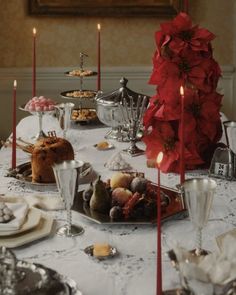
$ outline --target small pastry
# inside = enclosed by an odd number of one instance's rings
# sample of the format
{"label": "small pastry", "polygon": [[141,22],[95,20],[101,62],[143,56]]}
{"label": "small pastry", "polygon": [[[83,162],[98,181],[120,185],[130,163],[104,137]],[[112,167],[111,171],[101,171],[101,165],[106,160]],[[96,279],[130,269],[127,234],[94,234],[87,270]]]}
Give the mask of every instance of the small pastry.
{"label": "small pastry", "polygon": [[103,244],[101,244],[97,243],[93,245],[93,256],[96,257],[105,257],[110,255],[111,246],[110,245],[105,243]]}
{"label": "small pastry", "polygon": [[97,145],[96,143],[96,148],[99,149],[103,150],[101,149],[107,149],[109,147],[109,143],[106,141],[102,141],[103,142],[99,142]]}

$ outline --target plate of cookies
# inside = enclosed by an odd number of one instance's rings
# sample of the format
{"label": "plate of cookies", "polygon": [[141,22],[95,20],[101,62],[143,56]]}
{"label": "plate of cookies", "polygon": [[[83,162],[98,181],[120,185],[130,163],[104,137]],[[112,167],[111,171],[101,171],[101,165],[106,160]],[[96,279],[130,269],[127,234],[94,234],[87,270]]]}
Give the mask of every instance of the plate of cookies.
{"label": "plate of cookies", "polygon": [[65,72],[66,77],[67,76],[74,77],[85,77],[97,75],[97,72],[91,70],[85,69],[73,69],[73,70]]}
{"label": "plate of cookies", "polygon": [[70,99],[94,99],[96,95],[96,91],[90,90],[69,90],[61,93],[61,97],[63,98]]}
{"label": "plate of cookies", "polygon": [[80,109],[75,109],[72,111],[71,120],[76,123],[85,123],[85,124],[93,122],[98,121],[98,119],[96,109],[92,108],[78,108]]}

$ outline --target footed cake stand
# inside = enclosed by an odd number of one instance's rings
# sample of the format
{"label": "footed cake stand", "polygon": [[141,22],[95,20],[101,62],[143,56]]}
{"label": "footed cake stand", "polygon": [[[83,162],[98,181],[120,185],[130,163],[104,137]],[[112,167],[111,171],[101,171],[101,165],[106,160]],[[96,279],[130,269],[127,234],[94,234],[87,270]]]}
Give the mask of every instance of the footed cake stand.
{"label": "footed cake stand", "polygon": [[38,133],[34,136],[31,138],[34,140],[38,140],[38,139],[47,137],[47,136],[43,130],[42,128],[43,116],[46,115],[51,115],[55,113],[55,108],[54,110],[46,111],[32,111],[26,110],[24,105],[19,107],[20,110],[28,112],[32,114],[33,115],[38,116],[39,128],[39,129]]}

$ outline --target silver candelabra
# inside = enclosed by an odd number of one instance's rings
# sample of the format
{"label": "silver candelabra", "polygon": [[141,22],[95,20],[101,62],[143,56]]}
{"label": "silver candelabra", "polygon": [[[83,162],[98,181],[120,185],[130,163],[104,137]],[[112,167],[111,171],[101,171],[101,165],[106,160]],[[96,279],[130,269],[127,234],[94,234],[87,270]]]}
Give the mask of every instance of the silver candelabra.
{"label": "silver candelabra", "polygon": [[144,150],[141,149],[137,147],[136,143],[138,139],[138,135],[142,126],[142,121],[143,117],[146,107],[148,98],[145,96],[142,98],[139,94],[138,98],[136,107],[135,105],[134,107],[134,101],[132,96],[124,97],[123,98],[119,106],[121,115],[126,128],[127,128],[127,135],[130,142],[130,146],[126,149],[122,150],[132,156],[136,156],[140,155],[144,153]]}

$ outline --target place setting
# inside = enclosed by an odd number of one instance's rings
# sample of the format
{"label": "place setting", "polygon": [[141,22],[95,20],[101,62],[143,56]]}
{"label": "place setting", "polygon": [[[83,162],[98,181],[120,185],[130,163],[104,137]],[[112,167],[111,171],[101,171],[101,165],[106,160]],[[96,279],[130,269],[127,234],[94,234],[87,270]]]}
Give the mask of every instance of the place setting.
{"label": "place setting", "polygon": [[19,197],[18,198],[8,197],[0,197],[1,216],[0,229],[0,245],[9,248],[13,248],[21,246],[39,239],[48,236],[51,232],[53,224],[53,217],[41,210],[33,207],[29,207],[27,203]]}

